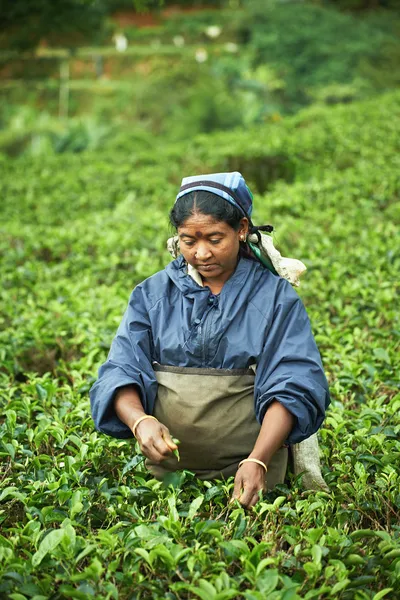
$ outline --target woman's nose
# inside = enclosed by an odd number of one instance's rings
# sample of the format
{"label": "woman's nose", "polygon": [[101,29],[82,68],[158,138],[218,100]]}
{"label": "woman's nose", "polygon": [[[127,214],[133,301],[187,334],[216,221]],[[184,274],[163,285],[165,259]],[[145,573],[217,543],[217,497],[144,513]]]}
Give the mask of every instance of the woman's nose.
{"label": "woman's nose", "polygon": [[207,244],[201,243],[199,243],[195,253],[197,259],[200,260],[204,261],[211,257],[212,255],[211,251]]}

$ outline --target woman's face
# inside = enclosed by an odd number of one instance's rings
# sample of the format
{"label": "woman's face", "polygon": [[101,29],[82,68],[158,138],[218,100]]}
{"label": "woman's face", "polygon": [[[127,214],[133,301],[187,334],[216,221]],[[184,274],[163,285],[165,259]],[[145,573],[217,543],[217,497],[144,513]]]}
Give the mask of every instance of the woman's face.
{"label": "woman's face", "polygon": [[198,213],[188,218],[178,230],[181,252],[187,262],[198,270],[204,280],[216,283],[224,283],[232,274],[236,268],[241,238],[248,233],[248,221],[245,217],[241,220],[239,230],[235,231],[231,226],[222,221],[215,221],[211,216]]}

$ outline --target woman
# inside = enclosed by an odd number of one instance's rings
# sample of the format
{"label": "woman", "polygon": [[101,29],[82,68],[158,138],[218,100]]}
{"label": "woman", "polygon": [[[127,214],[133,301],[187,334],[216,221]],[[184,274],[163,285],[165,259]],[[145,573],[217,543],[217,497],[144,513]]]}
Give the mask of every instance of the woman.
{"label": "woman", "polygon": [[[321,361],[302,302],[286,280],[274,274],[255,258],[247,242],[249,234],[260,236],[251,222],[252,196],[241,174],[236,172],[185,178],[169,218],[177,230],[181,255],[164,269],[146,280],[134,289],[106,362],[100,367],[98,379],[90,393],[94,422],[100,431],[119,438],[136,437],[149,469],[158,478],[178,468],[187,469],[206,479],[235,475],[234,495],[246,508],[255,505],[261,490],[284,481],[288,452],[286,445],[300,442],[315,433],[321,425],[329,399],[328,388]],[[177,449],[172,436],[181,440],[179,464],[173,452]]]}

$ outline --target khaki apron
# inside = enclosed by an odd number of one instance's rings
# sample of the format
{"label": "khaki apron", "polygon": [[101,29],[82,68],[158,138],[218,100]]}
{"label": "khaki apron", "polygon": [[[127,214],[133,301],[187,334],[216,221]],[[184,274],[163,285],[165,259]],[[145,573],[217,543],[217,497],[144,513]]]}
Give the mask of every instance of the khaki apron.
{"label": "khaki apron", "polygon": [[[174,456],[157,465],[147,459],[145,464],[156,478],[161,479],[166,473],[184,469],[192,471],[201,479],[228,478],[236,473],[239,462],[248,456],[252,451],[261,428],[254,415],[254,382],[255,376],[252,370],[241,370],[211,369],[163,366],[156,363],[153,367],[158,383],[158,392],[155,405],[154,416],[169,429],[172,436],[178,438],[181,443],[179,447],[180,461]],[[267,489],[271,489],[278,483],[283,483],[286,472],[288,456],[287,448],[280,448],[275,454],[270,462],[266,479]]]}

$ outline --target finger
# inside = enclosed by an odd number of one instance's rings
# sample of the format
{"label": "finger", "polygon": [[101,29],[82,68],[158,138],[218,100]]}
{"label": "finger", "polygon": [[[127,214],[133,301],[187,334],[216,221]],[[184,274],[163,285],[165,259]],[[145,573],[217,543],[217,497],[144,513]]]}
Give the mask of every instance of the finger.
{"label": "finger", "polygon": [[246,498],[244,502],[242,497],[241,499],[240,497],[239,501],[244,508],[249,509],[255,506],[259,500],[259,496],[258,493],[252,493],[254,494],[250,497],[249,495],[249,499]]}
{"label": "finger", "polygon": [[245,507],[249,506],[250,503],[254,494],[254,488],[252,487],[246,487],[246,485],[245,485],[242,493],[238,499],[241,505]]}
{"label": "finger", "polygon": [[153,462],[158,463],[162,462],[165,458],[157,449],[152,442],[150,442],[141,446],[140,446],[142,453],[149,459]]}
{"label": "finger", "polygon": [[168,457],[172,452],[171,448],[168,446],[162,437],[159,437],[154,440],[153,441],[153,445],[154,447],[160,454],[164,458]]}
{"label": "finger", "polygon": [[169,448],[172,451],[177,449],[178,447],[173,441],[169,431],[166,427],[162,432],[162,436],[165,442]]}
{"label": "finger", "polygon": [[254,494],[248,506],[248,508],[252,508],[253,507],[260,501],[261,497],[260,492],[258,492]]}
{"label": "finger", "polygon": [[242,477],[237,474],[234,483],[234,488],[232,496],[232,500],[237,499],[239,498],[243,491],[243,482]]}

